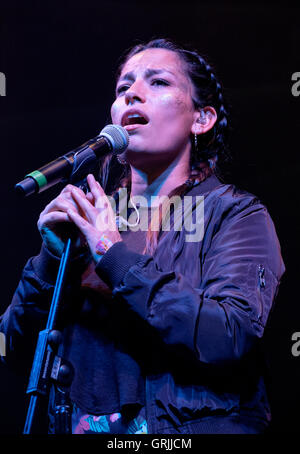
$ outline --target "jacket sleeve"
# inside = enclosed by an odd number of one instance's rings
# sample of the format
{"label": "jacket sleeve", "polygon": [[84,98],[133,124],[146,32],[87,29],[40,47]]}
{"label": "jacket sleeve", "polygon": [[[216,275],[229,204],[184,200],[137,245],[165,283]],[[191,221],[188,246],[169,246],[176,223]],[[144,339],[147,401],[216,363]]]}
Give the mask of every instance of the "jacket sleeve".
{"label": "jacket sleeve", "polygon": [[[13,368],[22,372],[32,363],[34,351],[38,336],[39,331],[45,329],[54,288],[60,262],[59,258],[53,255],[42,245],[40,254],[29,259],[23,270],[21,278],[12,300],[5,312],[0,318],[0,332],[4,333],[6,348],[6,354],[2,357],[2,361]],[[74,282],[74,275],[80,272],[80,264],[83,258],[79,257],[75,260],[71,262],[70,275],[72,275],[72,282]],[[70,288],[67,278],[66,289]]]}
{"label": "jacket sleeve", "polygon": [[284,271],[284,265],[281,257],[279,244],[273,223],[265,207],[260,204],[250,203],[241,207],[237,205],[225,215],[219,226],[214,225],[214,234],[209,236],[209,244],[202,248],[202,282],[198,289],[192,287],[189,277],[172,271],[162,271],[152,257],[138,254],[128,250],[123,242],[117,243],[110,248],[97,265],[96,270],[99,275],[113,290],[113,295],[124,302],[129,308],[149,323],[159,334],[166,346],[187,348],[197,360],[207,364],[221,365],[241,359],[254,345],[263,334],[265,325],[279,286],[280,278]]}

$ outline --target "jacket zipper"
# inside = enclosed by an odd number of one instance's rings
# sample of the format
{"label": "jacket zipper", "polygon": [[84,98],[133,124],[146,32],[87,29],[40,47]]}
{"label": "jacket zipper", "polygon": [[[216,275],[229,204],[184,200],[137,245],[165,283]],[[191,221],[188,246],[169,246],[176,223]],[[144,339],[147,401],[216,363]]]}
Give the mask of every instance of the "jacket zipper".
{"label": "jacket zipper", "polygon": [[266,283],[265,276],[265,270],[264,266],[260,264],[258,267],[258,290],[260,306],[260,313],[258,317],[258,320],[261,320],[263,316],[263,304],[262,299],[261,290],[265,288]]}

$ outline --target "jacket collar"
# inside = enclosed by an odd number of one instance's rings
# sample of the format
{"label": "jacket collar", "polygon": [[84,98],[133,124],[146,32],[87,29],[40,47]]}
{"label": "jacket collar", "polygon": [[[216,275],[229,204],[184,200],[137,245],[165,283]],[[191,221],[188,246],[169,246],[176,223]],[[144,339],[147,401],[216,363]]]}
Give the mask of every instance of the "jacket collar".
{"label": "jacket collar", "polygon": [[190,194],[200,194],[200,195],[211,191],[217,187],[223,184],[218,178],[216,175],[211,175],[203,181],[194,185],[188,192]]}

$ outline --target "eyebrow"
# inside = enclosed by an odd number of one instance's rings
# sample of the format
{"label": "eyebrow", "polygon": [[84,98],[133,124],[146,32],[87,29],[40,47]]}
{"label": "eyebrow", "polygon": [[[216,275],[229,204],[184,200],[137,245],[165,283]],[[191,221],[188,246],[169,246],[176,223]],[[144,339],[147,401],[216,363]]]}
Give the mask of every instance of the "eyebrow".
{"label": "eyebrow", "polygon": [[[176,75],[172,72],[166,69],[147,69],[145,73],[146,78],[149,78],[154,75],[160,74],[166,72],[170,73],[170,74],[174,76]],[[125,80],[133,81],[135,80],[134,71],[133,73],[132,71],[127,73],[118,80],[118,83]]]}

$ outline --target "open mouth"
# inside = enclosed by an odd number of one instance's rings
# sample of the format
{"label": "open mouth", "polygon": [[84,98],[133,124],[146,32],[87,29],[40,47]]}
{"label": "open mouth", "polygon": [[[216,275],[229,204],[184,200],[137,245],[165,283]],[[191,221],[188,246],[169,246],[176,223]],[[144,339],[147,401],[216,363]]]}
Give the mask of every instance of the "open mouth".
{"label": "open mouth", "polygon": [[134,111],[129,112],[125,113],[122,118],[121,124],[124,128],[126,126],[139,125],[146,125],[149,121],[146,115],[140,112]]}

